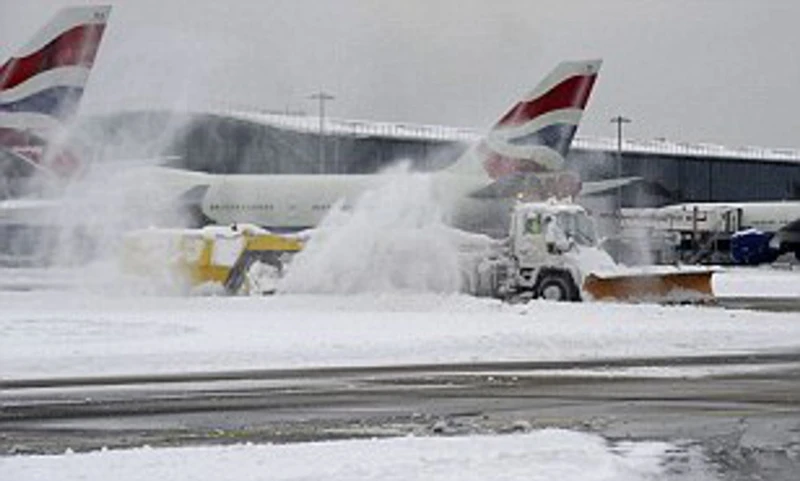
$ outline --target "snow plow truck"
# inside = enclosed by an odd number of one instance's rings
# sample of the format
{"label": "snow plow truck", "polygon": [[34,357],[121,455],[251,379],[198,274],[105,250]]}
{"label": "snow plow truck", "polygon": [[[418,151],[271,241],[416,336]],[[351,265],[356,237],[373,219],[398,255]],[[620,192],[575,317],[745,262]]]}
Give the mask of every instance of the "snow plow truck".
{"label": "snow plow truck", "polygon": [[670,303],[703,302],[713,298],[711,279],[714,270],[705,267],[687,266],[658,266],[628,267],[619,265],[599,246],[594,222],[582,206],[570,202],[550,200],[545,202],[521,202],[514,206],[511,216],[508,237],[473,257],[467,283],[474,294],[512,300],[516,299],[539,298],[562,301],[600,300]]}

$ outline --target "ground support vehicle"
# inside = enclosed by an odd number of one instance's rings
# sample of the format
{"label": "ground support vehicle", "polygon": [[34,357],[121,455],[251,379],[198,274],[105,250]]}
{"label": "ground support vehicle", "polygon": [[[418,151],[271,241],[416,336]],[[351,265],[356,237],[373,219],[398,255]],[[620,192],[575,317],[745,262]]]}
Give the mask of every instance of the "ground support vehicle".
{"label": "ground support vehicle", "polygon": [[208,226],[198,229],[146,229],[128,233],[124,239],[122,260],[126,272],[164,281],[172,286],[179,286],[185,290],[204,289],[216,290],[228,294],[266,294],[274,292],[285,265],[291,257],[302,248],[302,242],[296,238],[271,233],[249,223],[229,226]]}
{"label": "ground support vehicle", "polygon": [[550,200],[546,202],[519,203],[513,208],[508,237],[474,260],[467,284],[474,293],[507,299],[541,298],[561,301],[604,300],[674,302],[695,302],[712,298],[711,278],[714,269],[692,266],[657,266],[627,267],[616,264],[606,252],[599,248],[594,223],[584,208],[570,202]]}

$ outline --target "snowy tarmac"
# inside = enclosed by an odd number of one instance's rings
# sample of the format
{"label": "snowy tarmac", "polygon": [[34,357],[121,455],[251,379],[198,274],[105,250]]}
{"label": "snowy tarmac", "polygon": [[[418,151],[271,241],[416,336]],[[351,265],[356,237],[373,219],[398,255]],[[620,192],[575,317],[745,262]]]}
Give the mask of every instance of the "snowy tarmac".
{"label": "snowy tarmac", "polygon": [[222,370],[276,369],[309,367],[598,359],[787,351],[800,347],[800,324],[796,313],[769,313],[719,309],[714,307],[596,304],[563,304],[535,301],[525,305],[507,305],[496,301],[455,295],[319,296],[281,296],[270,298],[116,298],[58,293],[1,294],[4,311],[0,325],[0,376],[4,379],[182,373]]}
{"label": "snowy tarmac", "polygon": [[[510,363],[261,371],[117,378],[61,379],[49,385],[18,381],[4,382],[1,451],[20,454],[94,451],[94,454],[31,458],[17,457],[4,461],[16,479],[41,479],[65,469],[69,479],[104,479],[114,466],[140,467],[162,473],[153,479],[194,479],[185,473],[173,473],[160,457],[168,454],[182,464],[194,464],[198,455],[217,471],[224,468],[231,452],[246,466],[266,453],[254,447],[241,447],[242,443],[300,443],[341,440],[333,444],[302,444],[309,456],[338,444],[342,450],[383,449],[377,439],[413,436],[440,456],[436,438],[457,436],[467,443],[483,443],[486,436],[528,433],[540,449],[560,449],[561,470],[586,461],[546,441],[547,429],[560,428],[580,452],[583,441],[601,443],[612,457],[619,443],[642,447],[659,440],[668,452],[650,459],[654,472],[626,478],[616,470],[595,479],[737,479],[742,472],[771,473],[770,479],[793,479],[800,460],[795,449],[800,439],[800,354],[774,354],[589,362]],[[236,444],[240,447],[167,451],[156,449],[100,453],[96,450],[149,446],[155,448]],[[415,454],[400,472],[412,480],[426,471],[427,457]],[[276,480],[290,472],[269,457],[264,464]],[[331,477],[328,465],[314,465],[307,474],[313,477]],[[336,471],[335,479],[374,479],[353,473]],[[550,465],[539,460],[530,469],[548,471]],[[487,470],[492,464],[473,456],[472,460]],[[440,479],[455,479],[456,468]],[[241,479],[257,479],[248,470]],[[726,476],[705,478],[709,472]],[[488,473],[482,479],[497,479]]]}
{"label": "snowy tarmac", "polygon": [[[58,453],[114,447],[177,446],[308,441],[377,438],[411,435],[424,438],[455,435],[479,443],[498,434],[516,432],[550,442],[540,429],[561,428],[579,445],[597,443],[611,464],[619,462],[617,442],[667,442],[666,452],[679,453],[677,464],[662,452],[651,459],[654,473],[611,471],[610,479],[657,479],[697,479],[709,469],[731,474],[772,470],[773,479],[787,479],[800,468],[796,446],[800,444],[800,322],[797,311],[765,312],[707,306],[531,303],[519,306],[458,295],[406,293],[359,295],[289,295],[264,298],[179,297],[125,293],[96,279],[76,283],[72,273],[11,272],[0,275],[0,388],[0,450],[4,453]],[[190,475],[166,476],[162,449],[113,454],[0,458],[0,472],[16,473],[13,479],[45,479],[65,469],[63,479],[105,479],[109,469],[129,463],[163,474],[152,479],[190,479]],[[754,269],[716,274],[715,290],[726,299],[771,302],[800,298],[798,272]],[[197,455],[218,467],[240,455],[251,460],[259,459],[261,447],[170,452],[188,464]],[[323,451],[314,443],[286,452],[300,460]],[[308,466],[312,477],[331,477],[324,466]],[[397,476],[412,479],[427,468],[410,468]],[[378,473],[365,468],[365,474],[347,479],[378,479]],[[416,466],[421,453],[412,448],[407,466]],[[505,441],[498,441],[496,456],[507,456]],[[341,449],[353,453],[365,447],[352,443]]]}
{"label": "snowy tarmac", "polygon": [[[0,380],[15,379],[163,374],[241,370],[523,361],[569,361],[593,359],[666,357],[740,353],[791,352],[800,347],[800,317],[795,311],[773,313],[702,306],[669,306],[602,303],[563,304],[535,301],[525,305],[508,305],[492,299],[480,299],[454,294],[397,293],[350,295],[285,295],[259,298],[189,297],[139,295],[105,284],[73,284],[71,288],[53,288],[60,275],[65,283],[70,276],[65,270],[48,279],[48,288],[23,291],[0,291]],[[787,297],[800,300],[800,272],[755,269],[715,274],[714,287],[728,306],[740,302],[786,302]],[[33,284],[35,274],[16,271],[20,275],[2,277],[5,283]]]}

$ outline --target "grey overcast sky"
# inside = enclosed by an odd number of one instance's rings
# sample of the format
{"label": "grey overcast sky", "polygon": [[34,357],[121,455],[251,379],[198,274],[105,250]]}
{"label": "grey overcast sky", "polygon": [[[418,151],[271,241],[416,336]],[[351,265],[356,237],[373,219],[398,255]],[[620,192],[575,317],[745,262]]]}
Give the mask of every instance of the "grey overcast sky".
{"label": "grey overcast sky", "polygon": [[[407,0],[403,1],[357,0],[210,1],[132,0],[105,2],[115,6],[82,107],[84,113],[155,107],[196,108],[225,105],[269,109],[301,109],[316,115],[316,104],[305,97],[321,88],[337,96],[327,107],[330,114],[339,117],[454,125],[480,128],[488,125],[561,59],[604,58],[604,66],[578,135],[614,136],[610,118],[621,113],[633,119],[625,135],[642,139],[665,137],[671,140],[800,148],[800,0]],[[78,0],[0,0],[0,55],[10,55],[62,5],[97,3]]]}

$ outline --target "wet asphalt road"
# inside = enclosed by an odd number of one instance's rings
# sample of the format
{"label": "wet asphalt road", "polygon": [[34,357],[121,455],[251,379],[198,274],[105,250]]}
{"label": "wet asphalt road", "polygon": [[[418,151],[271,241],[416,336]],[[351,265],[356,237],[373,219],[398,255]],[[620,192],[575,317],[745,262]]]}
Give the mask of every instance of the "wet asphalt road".
{"label": "wet asphalt road", "polygon": [[723,308],[734,309],[742,309],[758,311],[775,312],[796,312],[800,313],[800,297],[717,297],[715,300],[716,305]]}
{"label": "wet asphalt road", "polygon": [[[594,432],[612,440],[626,439],[667,440],[689,449],[700,449],[723,480],[800,480],[800,352],[767,354],[641,359],[612,359],[575,362],[535,362],[213,372],[176,375],[0,380],[0,455],[62,452],[142,446],[176,446],[252,442],[282,442],[408,435],[448,435],[515,432],[547,427],[557,427]],[[800,299],[718,298],[717,307],[800,313]],[[712,375],[676,378],[674,369],[712,369]],[[724,368],[736,366],[736,374]]]}
{"label": "wet asphalt road", "polygon": [[[700,448],[726,479],[796,479],[800,469],[800,352],[775,354],[562,362],[504,363],[320,369],[241,371],[179,375],[1,381],[0,386],[0,453],[59,453],[68,448],[77,451],[147,445],[167,446],[251,442],[282,442],[417,434],[436,435],[515,432],[545,427],[560,427],[594,432],[611,439],[660,439]],[[675,368],[724,369],[721,373],[702,378],[660,378],[658,373]],[[748,373],[725,374],[724,367],[747,367]]]}

